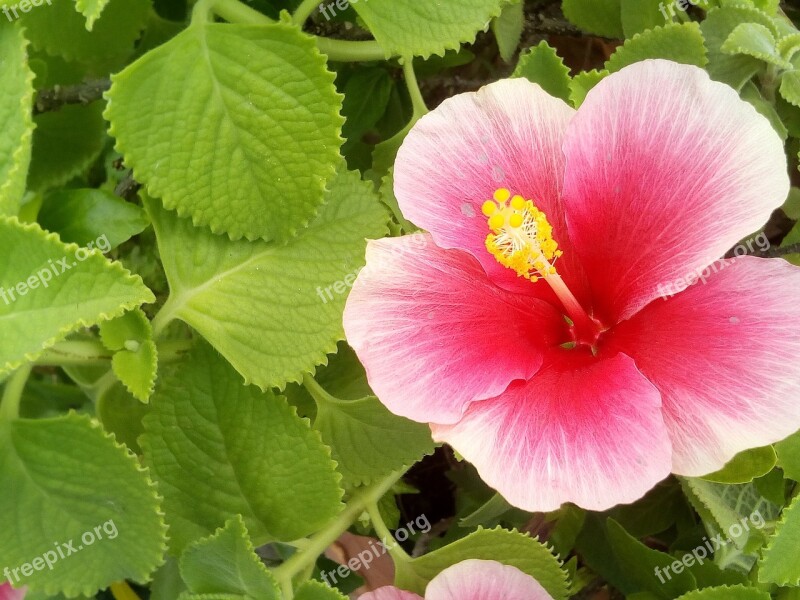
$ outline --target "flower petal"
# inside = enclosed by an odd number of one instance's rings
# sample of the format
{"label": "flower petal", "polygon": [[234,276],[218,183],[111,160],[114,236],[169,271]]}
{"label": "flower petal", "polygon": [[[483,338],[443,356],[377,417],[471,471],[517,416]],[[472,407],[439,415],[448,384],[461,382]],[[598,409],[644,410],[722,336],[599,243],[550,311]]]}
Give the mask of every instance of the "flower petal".
{"label": "flower petal", "polygon": [[15,589],[11,587],[10,583],[0,584],[0,600],[21,600],[25,597],[26,593],[26,588]]}
{"label": "flower petal", "polygon": [[495,561],[471,559],[452,566],[442,572],[430,582],[426,590],[425,600],[552,600],[552,598],[534,578],[518,569]]}
{"label": "flower petal", "polygon": [[540,372],[529,381],[514,384],[499,397],[471,405],[461,422],[453,425],[431,425],[435,440],[448,443],[476,467],[484,481],[503,495],[508,502],[523,509],[536,512],[554,510],[567,501],[591,510],[604,510],[616,504],[633,502],[670,473],[671,448],[661,414],[659,393],[639,372],[631,359],[624,355],[593,357],[589,352],[559,349],[549,351]]}
{"label": "flower petal", "polygon": [[629,317],[661,294],[658,286],[676,284],[675,292],[686,287],[681,278],[712,263],[740,239],[758,229],[787,197],[789,185],[783,144],[766,119],[727,86],[711,80],[703,69],[662,60],[648,60],[630,66],[603,80],[592,90],[569,127],[564,148],[567,159],[564,193],[570,235],[590,278],[595,305],[609,324]]}
{"label": "flower petal", "polygon": [[476,257],[493,280],[504,287],[535,295],[550,295],[547,285],[534,286],[497,262],[484,246],[489,231],[486,218],[481,211],[482,204],[499,188],[504,187],[533,201],[547,216],[554,230],[554,237],[566,254],[559,261],[559,271],[579,298],[583,279],[577,258],[571,253],[561,200],[564,165],[562,145],[567,126],[575,111],[562,101],[547,94],[539,86],[524,79],[509,79],[490,84],[476,92],[460,94],[444,101],[440,106],[418,121],[406,138],[398,153],[394,175],[396,197],[404,216],[430,233],[439,247],[466,250]]}
{"label": "flower petal", "polygon": [[566,341],[566,325],[555,308],[543,301],[506,292],[490,282],[478,263],[468,253],[438,248],[427,234],[371,241],[367,250],[367,263],[355,282],[344,312],[344,325],[347,337],[366,369],[370,385],[382,402],[394,413],[417,421],[450,423],[458,421],[469,403],[498,395],[515,379],[529,379],[539,368],[545,348]]}
{"label": "flower petal", "polygon": [[359,600],[424,600],[416,594],[399,589],[393,586],[386,586],[359,596]]}
{"label": "flower petal", "polygon": [[699,476],[719,469],[740,451],[776,442],[800,429],[800,328],[800,269],[781,260],[743,257],[719,262],[705,284],[698,283],[665,302],[658,299],[632,319],[619,325],[612,333],[611,348],[632,355],[640,371],[661,391],[664,417],[673,445],[673,471],[681,475]]}

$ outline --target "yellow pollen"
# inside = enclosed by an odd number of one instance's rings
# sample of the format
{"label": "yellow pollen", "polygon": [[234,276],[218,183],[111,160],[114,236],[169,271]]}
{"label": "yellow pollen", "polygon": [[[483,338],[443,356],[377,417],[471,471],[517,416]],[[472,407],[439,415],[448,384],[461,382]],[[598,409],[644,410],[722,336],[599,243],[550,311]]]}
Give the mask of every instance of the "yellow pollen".
{"label": "yellow pollen", "polygon": [[488,226],[491,231],[486,238],[486,247],[499,263],[513,270],[520,276],[535,282],[539,278],[557,274],[553,263],[562,253],[552,236],[552,228],[545,215],[533,203],[519,195],[512,196],[508,189],[502,188],[495,191],[493,196],[497,203],[488,200],[483,206],[483,214],[488,217]]}

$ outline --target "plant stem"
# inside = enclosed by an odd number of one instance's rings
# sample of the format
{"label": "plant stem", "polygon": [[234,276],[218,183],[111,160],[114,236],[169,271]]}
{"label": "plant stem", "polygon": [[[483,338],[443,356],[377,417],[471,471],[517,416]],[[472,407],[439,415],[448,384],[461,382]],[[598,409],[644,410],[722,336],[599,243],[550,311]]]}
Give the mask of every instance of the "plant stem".
{"label": "plant stem", "polygon": [[137,593],[124,581],[112,583],[109,589],[115,600],[141,600]]}
{"label": "plant stem", "polygon": [[345,508],[334,521],[325,528],[310,538],[308,546],[295,554],[281,565],[274,569],[273,573],[285,591],[288,585],[291,590],[291,582],[294,576],[302,572],[310,565],[316,562],[319,556],[347,530],[350,526],[366,509],[369,504],[378,501],[402,476],[404,472],[395,472],[383,480],[358,492],[348,503]]}
{"label": "plant stem", "polygon": [[192,14],[192,21],[202,20],[207,21],[212,13],[231,23],[257,25],[265,25],[274,23],[273,20],[254,9],[236,0],[200,0],[193,9]]}
{"label": "plant stem", "polygon": [[309,374],[305,374],[303,380],[303,385],[315,401],[317,404],[334,403],[341,403],[340,399],[335,397],[329,393]]}
{"label": "plant stem", "polygon": [[[87,366],[108,366],[114,353],[108,350],[98,340],[63,341],[46,350],[34,363],[39,366],[70,366],[74,365]],[[192,348],[193,342],[189,339],[184,340],[170,340],[162,342],[158,346],[159,362],[173,362],[179,359]]]}
{"label": "plant stem", "polygon": [[400,562],[409,562],[411,558],[395,539],[383,520],[376,502],[374,501],[367,504],[366,508],[374,528],[395,563]]}
{"label": "plant stem", "polygon": [[301,27],[308,19],[317,7],[319,0],[304,0],[296,10],[292,17],[293,23]]}
{"label": "plant stem", "polygon": [[413,112],[412,122],[414,122],[429,112],[421,93],[416,75],[413,66],[413,57],[404,57],[402,63],[404,76],[412,102]]}
{"label": "plant stem", "polygon": [[19,409],[23,391],[31,372],[32,368],[32,364],[27,364],[19,369],[10,377],[6,383],[2,398],[0,402],[0,420],[16,420],[19,416]]}
{"label": "plant stem", "polygon": [[316,37],[317,45],[320,52],[327,55],[329,60],[343,62],[356,62],[379,61],[386,60],[388,57],[386,52],[377,41],[372,40],[368,41],[356,41],[340,40],[321,37]]}

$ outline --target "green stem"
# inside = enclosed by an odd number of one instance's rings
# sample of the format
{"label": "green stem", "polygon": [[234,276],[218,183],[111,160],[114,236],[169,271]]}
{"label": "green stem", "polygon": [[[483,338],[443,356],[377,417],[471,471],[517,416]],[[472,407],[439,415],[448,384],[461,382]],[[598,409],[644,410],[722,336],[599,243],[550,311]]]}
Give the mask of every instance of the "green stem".
{"label": "green stem", "polygon": [[292,17],[293,23],[301,27],[307,21],[318,5],[319,0],[304,0],[298,7]]}
{"label": "green stem", "polygon": [[413,66],[413,57],[404,57],[402,62],[404,75],[412,103],[413,111],[412,123],[416,121],[429,112],[421,93],[416,75]]}
{"label": "green stem", "polygon": [[373,527],[395,563],[402,562],[409,562],[411,558],[395,539],[383,520],[376,502],[371,502],[367,504],[366,508],[372,522]]}
{"label": "green stem", "polygon": [[[44,352],[34,363],[39,366],[108,366],[114,353],[106,349],[99,340],[84,340],[82,341],[67,341],[58,343]],[[179,359],[191,349],[193,344],[192,340],[169,340],[158,344],[159,362],[173,362]]]}
{"label": "green stem", "polygon": [[292,578],[298,574],[303,572],[308,566],[316,562],[319,556],[345,532],[352,524],[367,508],[370,503],[376,502],[391,489],[394,484],[402,477],[403,472],[395,472],[383,480],[356,493],[336,519],[325,528],[310,538],[308,546],[295,554],[280,566],[274,569],[273,573],[280,582],[283,590],[291,589]]}
{"label": "green stem", "polygon": [[231,23],[257,25],[265,25],[274,23],[273,20],[254,9],[236,0],[199,0],[195,6],[192,13],[192,21],[209,21],[212,13]]}
{"label": "green stem", "polygon": [[309,374],[305,374],[303,380],[303,385],[315,401],[317,404],[332,403],[339,403],[342,401],[329,393]]}
{"label": "green stem", "polygon": [[32,364],[27,364],[19,369],[10,377],[6,383],[2,398],[0,402],[0,421],[5,420],[11,421],[19,418],[19,410],[23,391],[31,372],[32,368]]}
{"label": "green stem", "polygon": [[318,48],[322,53],[327,55],[329,60],[341,62],[358,62],[379,61],[386,60],[388,57],[386,52],[377,41],[356,41],[340,40],[321,37],[317,37],[316,40]]}

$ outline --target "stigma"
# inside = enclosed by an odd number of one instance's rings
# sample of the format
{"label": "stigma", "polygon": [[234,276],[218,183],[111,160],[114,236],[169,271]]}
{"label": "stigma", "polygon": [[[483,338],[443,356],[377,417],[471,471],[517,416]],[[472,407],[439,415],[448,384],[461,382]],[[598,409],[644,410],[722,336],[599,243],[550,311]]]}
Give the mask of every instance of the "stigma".
{"label": "stigma", "polygon": [[490,231],[486,239],[486,248],[500,264],[515,271],[519,275],[535,283],[540,277],[545,278],[558,274],[553,264],[562,254],[552,236],[552,228],[543,212],[538,209],[531,200],[527,200],[519,195],[512,195],[507,188],[500,188],[493,193],[493,200],[487,200],[482,207],[482,212],[488,219],[487,223]]}

